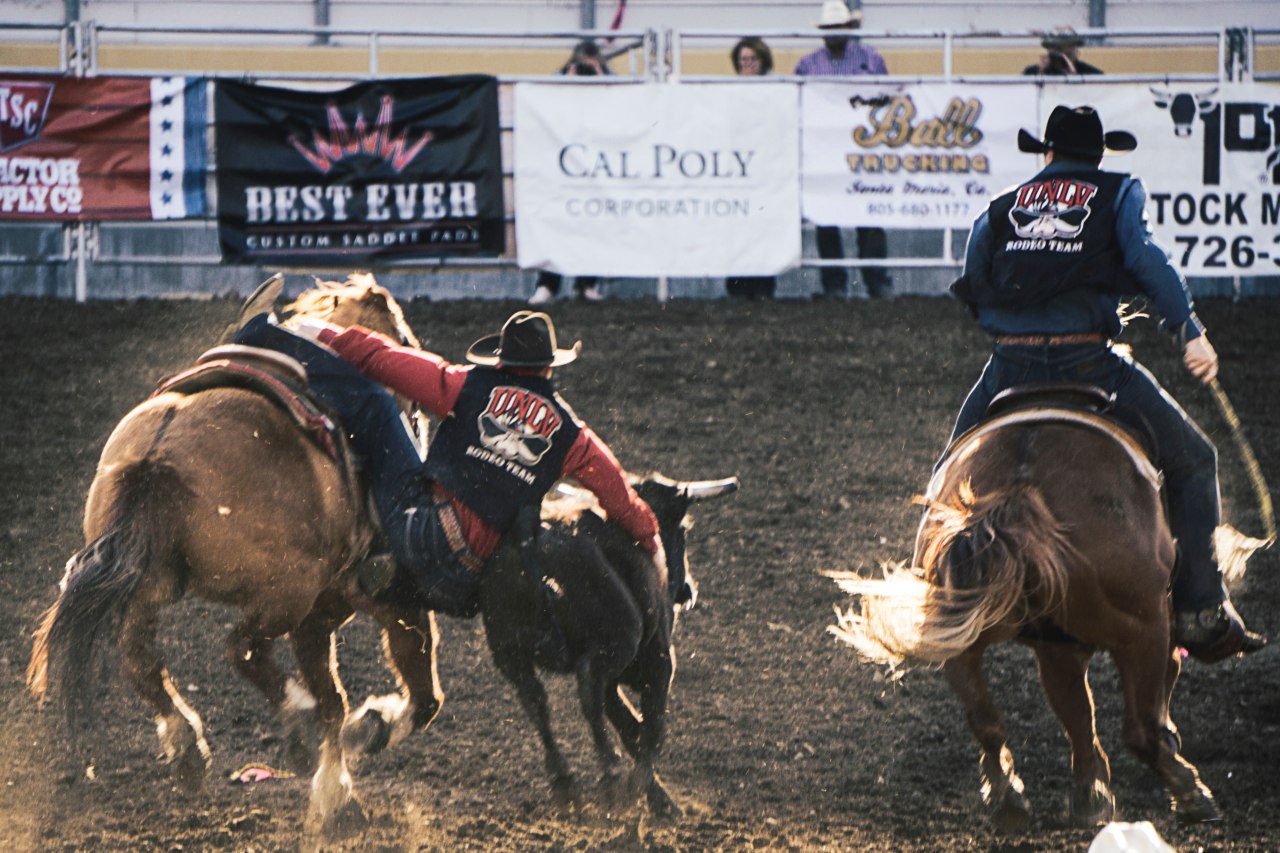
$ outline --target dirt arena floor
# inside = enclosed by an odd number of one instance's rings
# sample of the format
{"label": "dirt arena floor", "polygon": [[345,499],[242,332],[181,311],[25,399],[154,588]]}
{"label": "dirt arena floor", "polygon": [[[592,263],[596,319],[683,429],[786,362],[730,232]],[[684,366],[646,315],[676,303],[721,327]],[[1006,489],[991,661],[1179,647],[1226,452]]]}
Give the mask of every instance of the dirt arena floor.
{"label": "dirt arena floor", "polygon": [[[190,364],[234,316],[239,300],[75,304],[31,299],[0,299],[0,754],[0,845],[5,850],[664,850],[1085,850],[1095,833],[1063,828],[1069,759],[1065,740],[1043,701],[1029,651],[1012,645],[989,656],[992,685],[1009,718],[1012,746],[1036,814],[1027,833],[994,836],[977,813],[977,750],[939,673],[920,669],[893,684],[826,633],[843,598],[822,570],[867,568],[909,557],[920,491],[957,408],[985,359],[986,341],[961,307],[947,299],[906,298],[891,302],[614,302],[553,308],[562,340],[584,339],[583,357],[558,373],[565,393],[628,467],[690,478],[741,477],[738,495],[699,507],[689,549],[702,601],[676,628],[678,664],[661,773],[686,812],[679,821],[656,820],[641,812],[562,814],[552,807],[533,730],[490,660],[479,621],[442,620],[441,675],[448,698],[432,728],[354,768],[357,791],[371,820],[365,830],[322,841],[303,834],[307,781],[297,778],[231,785],[226,776],[248,762],[280,763],[273,721],[259,697],[226,664],[221,644],[233,614],[217,606],[189,600],[168,610],[162,635],[174,679],[201,714],[214,752],[210,781],[199,795],[183,794],[156,760],[155,729],[139,701],[118,685],[103,700],[103,722],[93,739],[96,782],[67,753],[56,713],[40,713],[22,687],[36,615],[53,600],[65,560],[79,547],[82,504],[102,445],[116,422],[163,377]],[[1124,751],[1114,668],[1099,657],[1091,673],[1122,819],[1150,821],[1180,851],[1280,851],[1280,644],[1213,668],[1189,663],[1174,698],[1185,749],[1226,812],[1220,826],[1179,827],[1153,774]],[[1222,379],[1272,483],[1280,482],[1280,299],[1200,305],[1223,361]],[[1164,335],[1144,320],[1125,338],[1219,444],[1226,518],[1248,533],[1261,532],[1256,499],[1213,399],[1186,376]],[[496,330],[516,304],[418,302],[405,306],[409,321],[432,349],[459,360],[471,340]],[[342,676],[354,703],[390,687],[370,621],[358,619],[340,631]],[[1280,636],[1280,550],[1257,555],[1235,601],[1254,627]],[[558,727],[587,781],[596,772],[569,680],[550,680]]]}

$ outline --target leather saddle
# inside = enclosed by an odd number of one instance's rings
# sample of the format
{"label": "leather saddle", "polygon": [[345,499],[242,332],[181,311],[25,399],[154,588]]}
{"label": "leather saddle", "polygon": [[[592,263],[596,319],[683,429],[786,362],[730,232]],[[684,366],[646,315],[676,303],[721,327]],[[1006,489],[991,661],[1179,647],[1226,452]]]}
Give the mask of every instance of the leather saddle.
{"label": "leather saddle", "polygon": [[272,350],[235,344],[215,346],[198,357],[194,366],[162,381],[152,396],[170,392],[188,395],[216,388],[240,388],[260,394],[290,416],[302,432],[334,460],[351,467],[350,453],[335,419],[329,416],[308,392],[305,368],[295,359]]}

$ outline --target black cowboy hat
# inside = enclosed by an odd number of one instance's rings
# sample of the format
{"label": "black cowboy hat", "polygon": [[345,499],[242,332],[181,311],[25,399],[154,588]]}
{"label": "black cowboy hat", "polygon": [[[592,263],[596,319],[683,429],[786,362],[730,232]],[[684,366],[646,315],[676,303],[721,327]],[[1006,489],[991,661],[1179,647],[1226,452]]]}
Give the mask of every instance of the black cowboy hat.
{"label": "black cowboy hat", "polygon": [[1024,129],[1018,131],[1018,146],[1021,151],[1031,153],[1045,153],[1052,151],[1068,156],[1086,159],[1097,159],[1106,154],[1121,154],[1134,150],[1137,146],[1137,141],[1133,134],[1126,131],[1111,131],[1104,133],[1101,119],[1091,106],[1070,107],[1059,105],[1054,108],[1047,122],[1043,141]]}
{"label": "black cowboy hat", "polygon": [[570,363],[578,357],[581,347],[581,341],[576,342],[571,349],[557,348],[555,329],[551,318],[545,313],[523,310],[515,313],[507,320],[499,334],[484,337],[472,344],[466,355],[467,360],[477,364],[529,368],[555,367]]}

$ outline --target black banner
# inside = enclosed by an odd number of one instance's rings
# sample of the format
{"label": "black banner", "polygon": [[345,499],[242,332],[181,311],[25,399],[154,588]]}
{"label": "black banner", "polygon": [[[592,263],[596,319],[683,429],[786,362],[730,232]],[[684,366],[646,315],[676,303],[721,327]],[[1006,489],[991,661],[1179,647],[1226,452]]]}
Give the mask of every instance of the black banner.
{"label": "black banner", "polygon": [[367,265],[373,262],[466,255],[497,256],[504,251],[505,233],[496,77],[470,75],[363,83],[335,92],[313,92],[218,81],[215,104],[215,139],[219,234],[224,260],[231,263]]}

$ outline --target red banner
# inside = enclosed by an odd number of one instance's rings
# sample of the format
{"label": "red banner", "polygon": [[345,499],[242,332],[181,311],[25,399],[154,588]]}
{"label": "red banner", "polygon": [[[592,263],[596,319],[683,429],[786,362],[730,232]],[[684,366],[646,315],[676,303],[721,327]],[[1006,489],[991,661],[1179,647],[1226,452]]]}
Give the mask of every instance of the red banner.
{"label": "red banner", "polygon": [[0,220],[130,220],[175,219],[204,214],[206,146],[204,80],[181,78],[88,78],[0,76]]}

